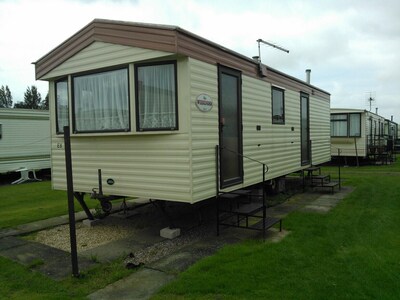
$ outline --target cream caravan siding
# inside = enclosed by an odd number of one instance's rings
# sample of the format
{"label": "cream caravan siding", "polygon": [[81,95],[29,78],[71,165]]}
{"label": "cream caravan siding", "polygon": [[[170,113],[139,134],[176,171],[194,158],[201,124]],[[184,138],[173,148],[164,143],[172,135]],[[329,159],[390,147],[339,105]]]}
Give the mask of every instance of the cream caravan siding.
{"label": "cream caravan siding", "polygon": [[366,157],[368,154],[368,144],[372,133],[372,136],[379,135],[379,123],[384,124],[385,120],[384,118],[378,115],[364,110],[356,109],[331,109],[331,113],[361,113],[361,137],[331,137],[331,156],[338,156],[338,149],[340,149],[340,156],[353,156]]}
{"label": "cream caravan siding", "polygon": [[171,55],[172,53],[151,50],[107,43],[99,42],[95,42],[90,45],[47,74],[42,79],[44,80],[81,72],[125,64],[132,62],[141,61],[163,57]]}
{"label": "cream caravan siding", "polygon": [[351,109],[331,109],[331,113],[361,113],[361,137],[331,137],[331,156],[338,156],[338,151],[340,152],[340,156],[356,156],[356,154],[360,157],[367,157],[367,136],[366,136],[369,131],[370,125],[367,121],[367,112],[363,110]]}
{"label": "cream caravan siding", "polygon": [[[98,169],[102,169],[103,189],[104,194],[131,196],[187,202],[191,197],[190,152],[188,125],[189,118],[187,113],[189,95],[187,65],[187,59],[178,59],[178,93],[179,131],[166,132],[138,133],[133,122],[131,134],[100,134],[92,135],[88,134],[82,135],[76,134],[71,137],[71,142],[74,188],[77,191],[90,193],[92,189],[98,187]],[[55,117],[52,121],[52,172],[54,189],[66,189],[64,145],[62,136],[55,134]],[[132,107],[134,102],[134,93],[132,88],[130,94]],[[116,182],[112,185],[106,184],[110,177]],[[50,87],[54,96],[54,83]],[[52,115],[55,115],[54,107],[51,108]],[[132,82],[133,74],[129,74]]]}
{"label": "cream caravan siding", "polygon": [[317,97],[310,96],[310,138],[312,142],[311,159],[313,164],[315,165],[330,161],[331,158],[330,151],[331,144],[330,139],[330,104],[328,101],[316,98]]}
{"label": "cream caravan siding", "polygon": [[[299,116],[300,112],[299,101],[299,93],[295,93],[289,90],[285,90],[285,124],[272,124],[271,84],[263,81],[244,76],[243,79],[243,145],[244,155],[257,160],[266,164],[269,170],[266,175],[266,180],[285,175],[299,168],[300,164],[300,159]],[[244,171],[245,185],[253,184],[262,180],[262,165],[245,158],[244,161]],[[257,131],[257,125],[261,126],[261,130]],[[295,127],[295,131],[291,131],[291,127]]]}
{"label": "cream caravan siding", "polygon": [[49,113],[45,111],[18,109],[0,109],[1,138],[0,139],[0,173],[10,172],[20,168],[24,168],[37,170],[41,169],[50,168],[50,132]]}
{"label": "cream caravan siding", "polygon": [[[192,149],[191,154],[193,194],[193,202],[199,201],[209,197],[215,196],[216,188],[215,145],[219,144],[218,119],[218,76],[217,67],[194,59],[189,59],[190,63],[190,84],[191,92],[190,103],[191,125],[191,145]],[[206,94],[210,96],[213,102],[213,108],[208,112],[203,112],[198,109],[195,104],[195,100],[201,94]]]}

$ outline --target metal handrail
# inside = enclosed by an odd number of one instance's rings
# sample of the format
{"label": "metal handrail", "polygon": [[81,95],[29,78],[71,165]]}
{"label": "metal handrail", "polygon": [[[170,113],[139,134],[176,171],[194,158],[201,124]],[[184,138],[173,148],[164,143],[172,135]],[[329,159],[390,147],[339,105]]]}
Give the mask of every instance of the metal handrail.
{"label": "metal handrail", "polygon": [[226,147],[221,147],[218,149],[222,150],[226,150],[237,155],[250,160],[266,167],[266,170],[265,172],[266,174],[269,170],[269,168],[267,164],[258,160],[252,158],[236,151],[228,148]]}

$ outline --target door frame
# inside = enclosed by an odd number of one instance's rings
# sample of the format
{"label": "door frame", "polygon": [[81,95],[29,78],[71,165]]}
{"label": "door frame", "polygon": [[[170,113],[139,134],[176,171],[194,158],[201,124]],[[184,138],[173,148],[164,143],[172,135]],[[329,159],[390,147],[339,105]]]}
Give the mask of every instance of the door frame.
{"label": "door frame", "polygon": [[[219,147],[220,151],[219,156],[219,183],[221,189],[243,183],[244,174],[243,169],[243,136],[242,113],[242,72],[238,70],[234,69],[218,64],[218,119]],[[222,106],[222,96],[221,81],[222,74],[226,74],[237,78],[237,110],[238,126],[237,130],[238,136],[238,150],[237,159],[239,170],[239,176],[231,179],[225,180],[222,175],[222,170],[224,165],[222,157],[223,153],[223,139],[221,118]]]}

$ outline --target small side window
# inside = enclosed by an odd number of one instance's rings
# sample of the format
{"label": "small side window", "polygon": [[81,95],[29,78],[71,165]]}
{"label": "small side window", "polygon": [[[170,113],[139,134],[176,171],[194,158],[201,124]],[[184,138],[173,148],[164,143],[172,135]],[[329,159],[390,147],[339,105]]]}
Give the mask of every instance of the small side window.
{"label": "small side window", "polygon": [[56,130],[58,134],[64,133],[63,132],[63,130],[64,126],[68,126],[69,124],[69,119],[68,96],[68,81],[66,78],[64,79],[56,82],[55,92],[56,96]]}
{"label": "small side window", "polygon": [[284,90],[276,87],[272,87],[272,123],[275,124],[283,124],[285,123],[284,102]]}
{"label": "small side window", "polygon": [[2,124],[0,124],[0,139],[2,139]]}

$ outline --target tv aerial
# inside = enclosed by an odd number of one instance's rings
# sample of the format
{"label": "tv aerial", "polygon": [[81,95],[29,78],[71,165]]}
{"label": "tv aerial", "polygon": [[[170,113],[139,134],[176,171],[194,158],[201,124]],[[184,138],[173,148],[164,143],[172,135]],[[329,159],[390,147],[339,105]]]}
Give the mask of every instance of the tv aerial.
{"label": "tv aerial", "polygon": [[371,113],[372,107],[372,103],[376,101],[375,92],[369,92],[369,95],[367,95],[367,99],[366,99],[369,105],[369,110]]}
{"label": "tv aerial", "polygon": [[261,43],[277,49],[283,51],[287,53],[290,51],[282,47],[277,45],[270,42],[265,41],[261,39],[259,39],[257,40],[258,46],[258,59],[260,63],[261,61],[261,56],[260,45]]}

